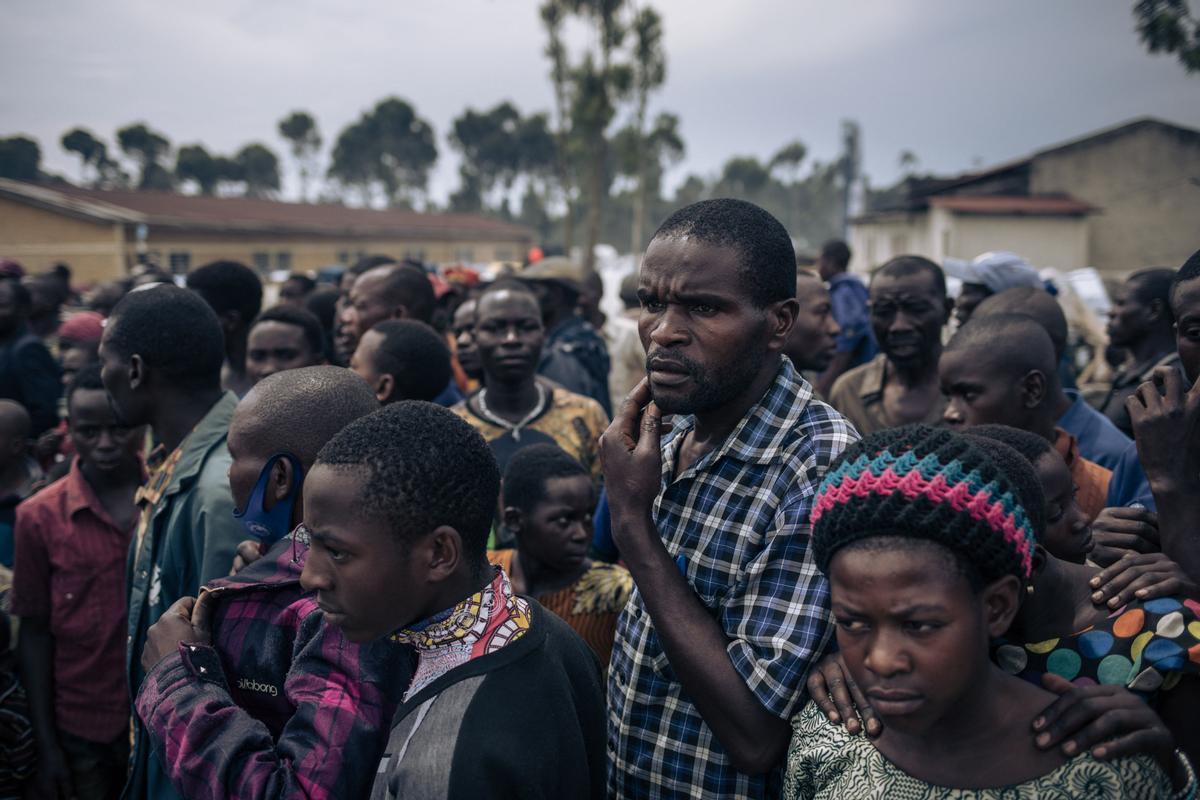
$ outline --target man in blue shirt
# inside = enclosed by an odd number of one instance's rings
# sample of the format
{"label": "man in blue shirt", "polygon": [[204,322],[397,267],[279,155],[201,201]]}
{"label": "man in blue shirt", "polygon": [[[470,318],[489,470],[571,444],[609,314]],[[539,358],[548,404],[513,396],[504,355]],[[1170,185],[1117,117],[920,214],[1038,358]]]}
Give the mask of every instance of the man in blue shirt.
{"label": "man in blue shirt", "polygon": [[[1106,503],[1107,507],[1125,507],[1137,504],[1153,511],[1154,501],[1132,440],[1126,436],[1105,416],[1088,405],[1076,391],[1064,389],[1056,379],[1049,389],[1058,425],[1076,438],[1080,455],[1112,471]],[[1047,331],[1055,350],[1056,357],[1061,362],[1068,335],[1067,320],[1056,299],[1043,289],[1029,286],[1010,289],[984,299],[974,311],[974,316],[981,318],[991,315],[1016,313],[1030,317]],[[1097,519],[1101,527],[1105,524],[1103,512]]]}
{"label": "man in blue shirt", "polygon": [[868,306],[868,290],[863,281],[847,272],[851,251],[844,241],[832,240],[823,245],[817,264],[820,277],[828,283],[833,316],[840,329],[837,339],[836,352],[829,365],[816,382],[816,388],[821,397],[828,397],[834,383],[839,376],[850,369],[869,362],[877,354],[878,348],[873,336]]}

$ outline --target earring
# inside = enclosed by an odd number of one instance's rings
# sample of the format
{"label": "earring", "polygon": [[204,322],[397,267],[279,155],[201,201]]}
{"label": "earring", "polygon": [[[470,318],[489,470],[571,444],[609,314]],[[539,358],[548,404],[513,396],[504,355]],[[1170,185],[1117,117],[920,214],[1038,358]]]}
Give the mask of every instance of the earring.
{"label": "earring", "polygon": [[1028,595],[1033,595],[1035,591],[1033,584],[1028,584],[1025,590]]}

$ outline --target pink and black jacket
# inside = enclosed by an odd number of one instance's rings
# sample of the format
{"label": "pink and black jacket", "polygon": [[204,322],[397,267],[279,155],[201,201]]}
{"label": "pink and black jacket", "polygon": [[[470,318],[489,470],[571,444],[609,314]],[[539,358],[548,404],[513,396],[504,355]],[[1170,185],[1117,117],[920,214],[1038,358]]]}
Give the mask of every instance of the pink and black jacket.
{"label": "pink and black jacket", "polygon": [[392,718],[411,676],[411,650],[387,639],[360,646],[347,641],[335,626],[327,625],[314,597],[298,584],[308,547],[287,537],[274,545],[264,557],[234,576],[212,582],[208,588],[219,595],[213,615],[213,645],[183,645],[150,670],[134,705],[175,789],[191,800],[229,798],[353,798],[368,794],[387,740]]}

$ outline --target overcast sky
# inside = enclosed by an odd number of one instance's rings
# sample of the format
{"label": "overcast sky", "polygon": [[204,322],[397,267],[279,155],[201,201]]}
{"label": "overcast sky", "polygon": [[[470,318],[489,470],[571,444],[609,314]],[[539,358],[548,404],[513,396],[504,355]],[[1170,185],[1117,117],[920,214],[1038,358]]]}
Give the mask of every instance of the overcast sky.
{"label": "overcast sky", "polygon": [[[899,152],[911,148],[926,171],[955,172],[1001,161],[1135,116],[1152,115],[1200,128],[1200,75],[1187,76],[1174,58],[1146,54],[1134,31],[1130,0],[1062,0],[830,2],[826,0],[653,0],[664,19],[668,61],[668,83],[653,99],[653,109],[678,113],[689,156],[668,178],[674,186],[690,172],[713,175],[730,155],[768,157],[783,144],[799,137],[813,158],[827,160],[837,155],[839,120],[852,117],[862,125],[865,170],[875,186],[895,180]],[[452,119],[466,107],[485,108],[509,98],[524,112],[549,109],[552,100],[536,3],[532,0],[339,0],[207,0],[201,4],[150,0],[5,0],[0,45],[0,136],[24,133],[40,140],[45,168],[78,177],[78,160],[57,144],[64,131],[82,124],[111,142],[118,127],[143,119],[177,145],[199,141],[215,152],[231,152],[250,140],[266,141],[291,166],[276,121],[292,109],[307,109],[316,117],[328,147],[340,129],[381,98],[394,94],[409,100],[438,132],[441,155],[432,183],[433,197],[443,199],[455,186],[457,164],[444,138]]]}

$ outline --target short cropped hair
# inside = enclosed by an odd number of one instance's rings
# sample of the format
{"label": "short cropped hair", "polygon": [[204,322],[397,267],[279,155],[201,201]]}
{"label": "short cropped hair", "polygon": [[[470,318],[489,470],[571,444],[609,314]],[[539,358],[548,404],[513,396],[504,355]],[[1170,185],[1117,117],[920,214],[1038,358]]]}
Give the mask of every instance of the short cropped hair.
{"label": "short cropped hair", "polygon": [[331,366],[313,366],[277,372],[263,379],[251,389],[242,404],[253,403],[253,414],[235,414],[234,422],[240,433],[264,452],[288,452],[297,457],[306,468],[312,465],[322,447],[332,439],[334,435],[351,422],[378,410],[379,404],[372,389],[358,375],[344,368]]}
{"label": "short cropped hair", "polygon": [[1161,302],[1168,322],[1173,322],[1173,315],[1170,305],[1171,289],[1176,276],[1176,271],[1168,268],[1154,268],[1136,272],[1130,275],[1126,282],[1130,287],[1133,294],[1144,303]]}
{"label": "short cropped hair", "polygon": [[760,309],[771,303],[795,297],[796,279],[796,264],[795,251],[787,231],[779,221],[765,210],[751,203],[734,199],[725,198],[701,201],[677,210],[658,229],[651,239],[689,237],[713,246],[733,248],[741,255],[741,275],[749,290],[752,303]]}
{"label": "short cropped hair", "polygon": [[578,461],[555,444],[543,443],[518,449],[509,460],[505,470],[502,485],[502,502],[505,507],[513,507],[525,512],[530,512],[544,499],[547,482],[553,479],[581,476],[590,479],[590,472]]}
{"label": "short cropped hair", "polygon": [[389,302],[404,305],[409,317],[418,321],[427,323],[431,322],[436,303],[436,298],[432,284],[427,275],[421,268],[408,264],[402,264],[391,267],[378,290]]}
{"label": "short cropped hair", "polygon": [[1067,348],[1069,335],[1069,326],[1065,315],[1055,297],[1040,287],[1021,286],[1012,288],[987,297],[979,305],[970,319],[981,319],[987,316],[1002,314],[1013,314],[1027,316],[1042,326],[1050,337],[1057,357],[1061,359]]}
{"label": "short cropped hair", "polygon": [[71,400],[76,392],[80,390],[104,390],[104,386],[101,378],[102,374],[102,367],[100,363],[94,362],[86,365],[77,372],[66,394],[66,406],[69,414]]}
{"label": "short cropped hair", "polygon": [[218,315],[222,315],[235,310],[247,326],[261,310],[262,296],[262,285],[260,279],[251,269],[236,261],[221,260],[204,265],[187,274],[187,288],[200,293]]}
{"label": "short cropped hair", "polygon": [[290,273],[285,282],[295,282],[301,285],[305,294],[310,293],[315,290],[317,284],[315,280],[309,276],[302,273]]}
{"label": "short cropped hair", "polygon": [[1169,293],[1170,299],[1173,305],[1179,287],[1184,283],[1195,279],[1200,278],[1200,250],[1192,254],[1175,275],[1172,282]]}
{"label": "short cropped hair", "polygon": [[397,395],[406,400],[420,400],[431,401],[445,390],[452,377],[451,356],[448,345],[428,324],[412,320],[390,320],[375,325],[371,331],[382,336],[375,354],[375,368],[379,373],[393,375]]}
{"label": "short cropped hair", "polygon": [[295,326],[302,329],[311,351],[316,354],[323,354],[325,350],[324,340],[325,336],[324,329],[319,319],[309,311],[292,306],[278,305],[261,312],[252,322],[250,330],[263,322],[277,322]]}
{"label": "short cropped hair", "polygon": [[358,471],[364,480],[359,501],[365,514],[385,521],[405,544],[444,525],[454,528],[461,536],[467,559],[482,567],[499,493],[500,475],[494,456],[482,436],[467,422],[447,409],[422,401],[405,401],[391,404],[348,425],[322,448],[315,462],[338,470]]}
{"label": "short cropped hair", "polygon": [[400,263],[395,258],[381,254],[374,254],[361,256],[347,271],[351,274],[358,276],[376,267]]}
{"label": "short cropped hair", "polygon": [[1025,430],[1003,425],[989,424],[971,427],[962,433],[969,437],[980,437],[1001,442],[1016,451],[1033,466],[1043,457],[1055,449],[1054,444],[1044,437]]}
{"label": "short cropped hair", "polygon": [[946,282],[944,273],[938,265],[929,259],[915,255],[902,255],[891,259],[881,266],[873,275],[873,279],[882,276],[886,276],[898,278],[923,272],[930,275],[941,296],[946,297]]}
{"label": "short cropped hair", "polygon": [[847,244],[841,240],[830,240],[823,245],[821,251],[821,256],[829,261],[839,269],[844,271],[847,267],[851,258],[851,251]]}
{"label": "short cropped hair", "polygon": [[8,277],[0,278],[0,285],[7,286],[11,288],[13,295],[13,301],[18,310],[24,312],[28,312],[32,306],[32,296],[28,288],[18,279]]}
{"label": "short cropped hair", "polygon": [[105,345],[124,359],[138,354],[147,366],[183,389],[208,389],[218,387],[224,358],[224,340],[220,322],[213,309],[197,293],[168,284],[157,284],[128,294],[115,306],[106,326]]}
{"label": "short cropped hair", "polygon": [[946,345],[945,352],[969,351],[990,356],[993,365],[1014,376],[1038,369],[1049,380],[1056,378],[1058,359],[1049,333],[1032,317],[1022,314],[995,314],[979,318],[972,317],[969,322],[959,329]]}

